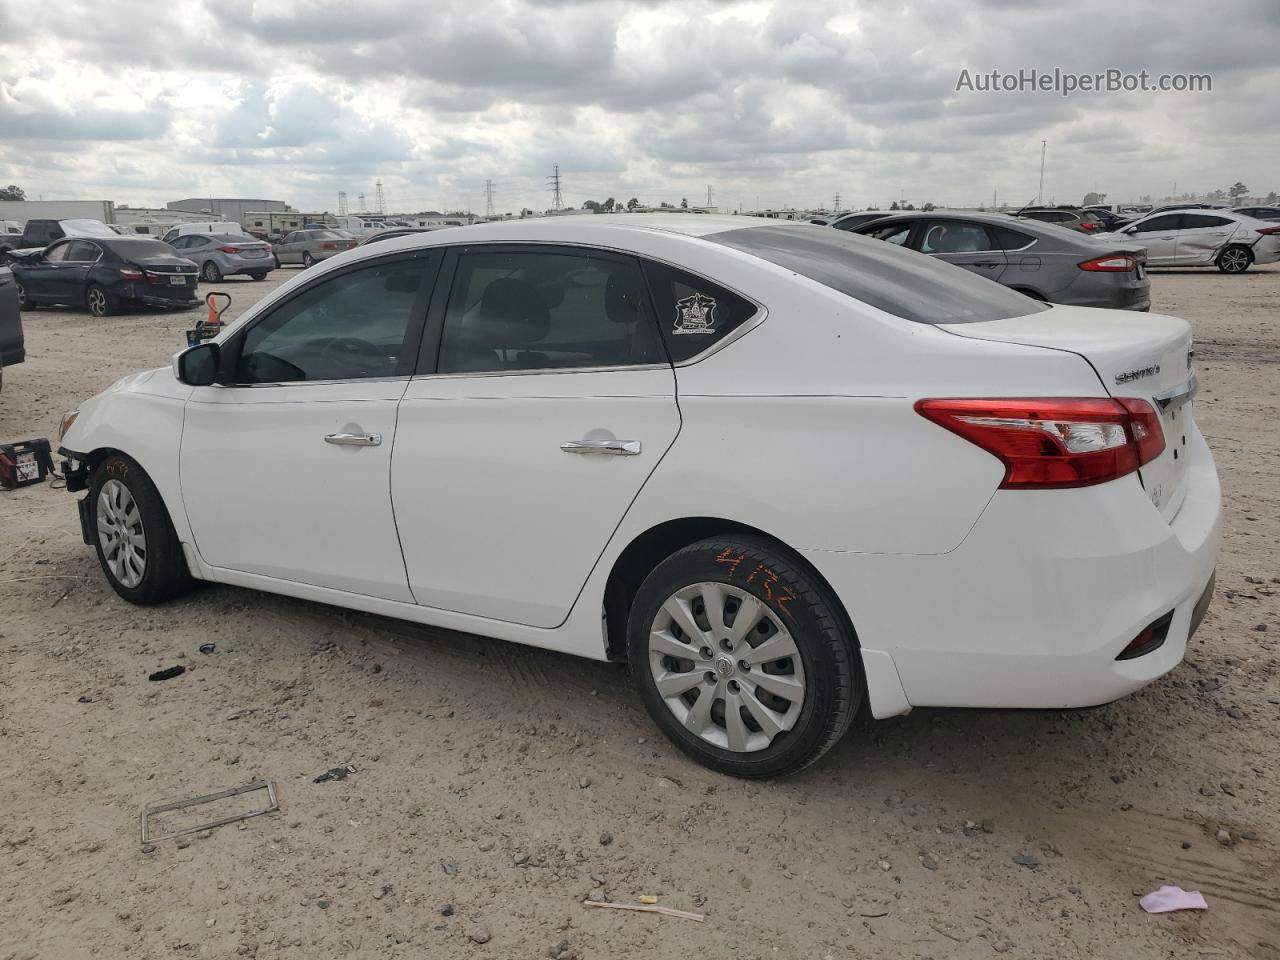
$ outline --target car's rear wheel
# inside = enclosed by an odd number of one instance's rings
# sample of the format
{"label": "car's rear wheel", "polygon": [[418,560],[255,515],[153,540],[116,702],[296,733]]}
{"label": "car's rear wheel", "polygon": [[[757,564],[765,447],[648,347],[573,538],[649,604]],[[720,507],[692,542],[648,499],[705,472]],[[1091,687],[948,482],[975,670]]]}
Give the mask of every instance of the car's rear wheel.
{"label": "car's rear wheel", "polygon": [[208,282],[220,282],[223,277],[221,270],[216,262],[211,260],[205,262],[202,267],[201,274],[202,279]]}
{"label": "car's rear wheel", "polygon": [[189,572],[168,512],[156,487],[144,470],[132,458],[114,453],[98,465],[92,476],[89,491],[90,529],[95,532],[95,547],[100,564],[114,590],[127,601],[143,605],[158,603],[178,596],[190,590],[194,582]]}
{"label": "car's rear wheel", "polygon": [[265,279],[268,275],[268,271],[250,271],[249,275],[253,281],[260,281]]}
{"label": "car's rear wheel", "polygon": [[315,260],[309,252],[304,251],[302,255],[302,263],[304,268],[309,268],[314,265]]}
{"label": "car's rear wheel", "polygon": [[1240,245],[1232,245],[1224,249],[1217,258],[1216,265],[1221,272],[1233,274],[1245,272],[1253,262],[1252,250]]}
{"label": "car's rear wheel", "polygon": [[24,285],[19,280],[16,284],[16,289],[20,310],[27,311],[33,310],[36,306],[35,301],[31,299],[30,295]]}
{"label": "car's rear wheel", "polygon": [[86,296],[86,302],[90,314],[96,317],[106,317],[115,313],[119,306],[118,299],[115,294],[100,285],[94,284],[89,287]]}
{"label": "car's rear wheel", "polygon": [[783,550],[762,537],[734,536],[710,538],[681,549],[658,565],[640,586],[628,618],[628,652],[632,671],[649,714],[678,747],[699,762],[722,773],[749,778],[785,776],[813,763],[845,734],[863,695],[854,639],[827,588]]}

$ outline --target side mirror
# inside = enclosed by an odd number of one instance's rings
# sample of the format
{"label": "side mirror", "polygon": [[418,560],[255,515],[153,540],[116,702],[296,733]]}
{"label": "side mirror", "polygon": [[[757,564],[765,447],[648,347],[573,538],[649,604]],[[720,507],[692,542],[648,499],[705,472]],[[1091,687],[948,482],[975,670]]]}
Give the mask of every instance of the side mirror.
{"label": "side mirror", "polygon": [[220,364],[220,345],[211,342],[194,345],[174,356],[173,367],[176,378],[182,383],[192,386],[208,386],[215,383]]}

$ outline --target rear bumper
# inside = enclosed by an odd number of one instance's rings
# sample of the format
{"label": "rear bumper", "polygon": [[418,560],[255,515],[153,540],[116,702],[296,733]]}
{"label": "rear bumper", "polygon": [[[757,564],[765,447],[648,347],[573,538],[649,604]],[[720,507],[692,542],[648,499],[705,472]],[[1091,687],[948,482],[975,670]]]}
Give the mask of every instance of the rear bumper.
{"label": "rear bumper", "polygon": [[197,290],[196,285],[173,287],[143,282],[130,282],[119,285],[116,290],[117,295],[131,301],[156,306],[188,305],[197,301]]}
{"label": "rear bumper", "polygon": [[[1218,554],[1221,524],[1221,494],[1214,461],[1198,430],[1188,437],[1188,490],[1174,521],[1164,521],[1134,475],[1079,490],[998,491],[964,542],[949,554],[933,556],[879,556],[810,551],[804,555],[826,576],[847,607],[865,655],[891,658],[907,702],[916,706],[1059,708],[1090,706],[1121,698],[1173,669],[1183,658],[1187,642],[1204,609]],[[1144,628],[1172,612],[1164,642],[1147,654],[1126,660],[1115,659]]]}

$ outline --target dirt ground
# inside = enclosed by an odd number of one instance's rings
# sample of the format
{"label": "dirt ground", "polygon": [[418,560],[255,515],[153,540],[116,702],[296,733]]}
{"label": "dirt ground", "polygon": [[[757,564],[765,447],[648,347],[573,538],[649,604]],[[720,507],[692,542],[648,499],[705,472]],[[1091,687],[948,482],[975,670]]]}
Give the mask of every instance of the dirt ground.
{"label": "dirt ground", "polygon": [[[0,495],[0,958],[168,957],[819,958],[1087,958],[1280,957],[1280,511],[1280,265],[1230,277],[1198,270],[1154,274],[1155,309],[1192,320],[1203,388],[1196,415],[1217,456],[1227,505],[1217,598],[1183,665],[1141,693],[1097,710],[1053,713],[920,710],[886,722],[863,721],[815,768],[786,782],[747,784],[695,767],[663,740],[631,691],[625,669],[220,585],[161,608],[132,608],[110,591],[79,534],[72,496],[45,486]],[[145,313],[95,320],[80,310],[41,309],[25,315],[29,361],[7,371],[0,401],[0,438],[55,437],[60,414],[127,373],[169,361],[193,315]],[[138,813],[145,802],[186,799],[259,779],[275,782],[280,812],[143,851]],[[1208,912],[1152,916],[1140,911],[1136,897],[1168,882],[1205,893]],[[649,893],[666,906],[706,913],[705,923],[582,906],[590,893],[628,904]],[[238,312],[293,273],[281,270],[265,282],[226,281]],[[185,675],[148,683],[148,673],[180,663]],[[347,779],[313,782],[324,771],[349,764]]]}

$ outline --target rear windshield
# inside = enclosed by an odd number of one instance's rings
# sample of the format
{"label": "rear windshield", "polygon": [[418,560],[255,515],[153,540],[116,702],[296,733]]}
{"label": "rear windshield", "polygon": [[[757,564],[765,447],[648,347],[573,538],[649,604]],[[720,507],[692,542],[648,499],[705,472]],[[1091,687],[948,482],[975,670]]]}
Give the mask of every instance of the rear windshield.
{"label": "rear windshield", "polygon": [[119,256],[126,258],[133,258],[159,256],[174,256],[174,250],[167,244],[155,239],[131,238],[117,238],[106,245]]}
{"label": "rear windshield", "polygon": [[994,282],[932,257],[877,240],[832,229],[806,225],[781,225],[744,228],[710,235],[704,239],[738,249],[800,274],[871,306],[910,321],[931,324],[947,324],[990,321],[1031,314],[1048,307]]}

